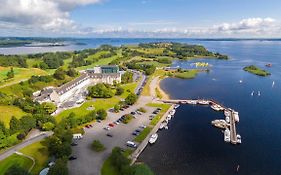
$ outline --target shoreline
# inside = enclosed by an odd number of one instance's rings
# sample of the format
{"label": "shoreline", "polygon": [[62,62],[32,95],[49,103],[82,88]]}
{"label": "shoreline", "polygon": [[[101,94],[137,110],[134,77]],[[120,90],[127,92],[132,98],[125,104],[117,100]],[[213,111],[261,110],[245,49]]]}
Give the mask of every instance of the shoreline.
{"label": "shoreline", "polygon": [[162,89],[160,84],[162,80],[166,79],[168,77],[163,77],[165,78],[159,78],[158,82],[157,83],[156,88],[160,93],[162,97],[160,98],[166,100],[170,100],[171,98],[170,99],[170,94],[169,94]]}

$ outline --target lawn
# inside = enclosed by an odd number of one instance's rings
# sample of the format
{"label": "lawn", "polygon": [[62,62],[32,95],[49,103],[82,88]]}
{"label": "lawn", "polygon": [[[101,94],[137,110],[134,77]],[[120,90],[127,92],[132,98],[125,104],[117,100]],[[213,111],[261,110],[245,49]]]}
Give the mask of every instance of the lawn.
{"label": "lawn", "polygon": [[16,154],[12,154],[12,155],[5,159],[1,161],[0,162],[0,175],[4,175],[5,173],[9,168],[10,167],[15,164],[17,164],[22,167],[27,169],[27,170],[31,167],[33,162],[31,162],[33,161],[27,158]]}
{"label": "lawn", "polygon": [[120,97],[124,99],[127,97],[130,92],[134,93],[134,91],[136,88],[138,84],[138,82],[133,82],[135,83],[130,83],[122,85],[121,86],[124,90],[124,92]]}
{"label": "lawn", "polygon": [[136,137],[135,137],[134,141],[139,142],[139,143],[143,141],[145,139],[152,129],[151,127],[147,127]]}
{"label": "lawn", "polygon": [[60,122],[62,118],[66,117],[72,112],[76,114],[76,116],[81,117],[82,117],[91,112],[90,110],[87,110],[88,107],[93,106],[96,110],[100,109],[104,109],[106,110],[113,107],[116,104],[120,101],[120,99],[116,97],[111,97],[113,98],[103,99],[96,99],[89,101],[85,102],[82,106],[75,108],[71,108],[73,109],[66,110],[62,112],[55,117],[56,121]]}
{"label": "lawn", "polygon": [[196,77],[199,71],[200,70],[185,70],[187,71],[177,72],[171,73],[171,76],[174,77],[184,79],[192,79]]}
{"label": "lawn", "polygon": [[152,75],[150,75],[146,84],[143,89],[142,94],[144,96],[150,96],[150,84],[153,78],[159,76],[161,78],[165,76],[167,72],[166,71],[161,69],[157,69]]}
{"label": "lawn", "polygon": [[[48,158],[47,148],[40,143],[42,142],[36,142],[18,151],[26,155],[28,155],[34,158],[35,160],[35,165],[32,170],[31,173],[35,175],[38,175],[40,171],[44,168],[47,162]],[[5,171],[11,166],[15,164],[17,164],[26,169],[27,170],[31,167],[33,162],[29,159],[25,157],[15,154],[12,155],[5,159],[0,162],[0,175],[6,174],[5,173]]]}
{"label": "lawn", "polygon": [[26,114],[26,113],[19,108],[14,106],[0,106],[0,121],[3,121],[6,127],[9,127],[9,123],[12,116],[14,116],[19,119],[20,118]]}
{"label": "lawn", "polygon": [[13,68],[15,76],[13,76],[15,77],[8,80],[4,80],[7,78],[6,74],[10,71],[10,67],[0,67],[0,87],[20,82],[21,81],[29,79],[32,75],[45,75],[49,74],[45,71],[37,68],[17,68],[15,67]]}
{"label": "lawn", "polygon": [[171,106],[170,104],[154,103],[151,103],[147,104],[147,106],[159,108],[162,108],[160,112],[154,117],[150,123],[150,125],[155,126],[159,121],[162,117],[168,110]]}

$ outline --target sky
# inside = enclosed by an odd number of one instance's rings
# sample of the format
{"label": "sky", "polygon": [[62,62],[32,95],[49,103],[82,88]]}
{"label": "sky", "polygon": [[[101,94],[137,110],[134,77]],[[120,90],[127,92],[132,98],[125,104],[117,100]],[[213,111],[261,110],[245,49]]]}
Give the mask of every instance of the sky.
{"label": "sky", "polygon": [[281,38],[281,0],[0,0],[0,36],[71,37],[126,37],[135,38],[139,37],[146,38],[242,38]]}

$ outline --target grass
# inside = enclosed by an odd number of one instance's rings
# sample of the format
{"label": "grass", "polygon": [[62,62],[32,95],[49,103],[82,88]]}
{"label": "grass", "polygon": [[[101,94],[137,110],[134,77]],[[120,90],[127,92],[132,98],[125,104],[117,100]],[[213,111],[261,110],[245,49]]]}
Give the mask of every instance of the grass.
{"label": "grass", "polygon": [[162,117],[168,110],[171,106],[170,104],[154,103],[150,103],[146,105],[152,107],[162,108],[160,112],[154,117],[150,123],[150,125],[155,126],[159,121]]}
{"label": "grass", "polygon": [[242,69],[253,74],[260,76],[267,76],[271,75],[270,73],[265,70],[262,69],[256,66],[252,65],[245,67]]}
{"label": "grass", "polygon": [[71,108],[73,109],[66,110],[57,115],[55,118],[57,122],[60,122],[62,118],[66,117],[72,112],[76,114],[76,116],[81,117],[82,117],[91,112],[90,110],[87,110],[88,107],[93,106],[96,110],[100,109],[104,109],[106,110],[113,107],[114,105],[118,103],[120,99],[116,97],[111,97],[113,98],[103,99],[97,99],[90,101],[85,102],[82,106],[75,108]]}
{"label": "grass", "polygon": [[4,175],[5,173],[11,166],[16,164],[23,168],[27,169],[27,170],[31,167],[33,162],[28,158],[15,154],[12,154],[12,155],[5,159],[1,161],[0,162],[0,175]]}
{"label": "grass", "polygon": [[173,77],[184,79],[192,79],[196,77],[199,71],[200,70],[186,70],[184,71],[171,73],[170,75]]}
{"label": "grass", "polygon": [[32,75],[46,75],[49,74],[45,71],[37,68],[19,68],[15,67],[13,68],[15,76],[13,78],[6,80],[5,80],[7,77],[7,72],[11,71],[10,70],[10,67],[0,67],[0,87],[2,86],[6,86],[11,85],[16,83],[20,83],[18,82],[29,79]]}
{"label": "grass", "polygon": [[13,117],[11,116],[14,116],[19,119],[20,118],[26,114],[26,113],[19,108],[14,106],[0,106],[0,121],[4,122],[5,126],[8,127],[9,127],[9,123],[11,118]]}
{"label": "grass", "polygon": [[130,83],[122,85],[120,86],[124,89],[124,93],[119,97],[123,98],[126,98],[130,92],[134,92],[134,91],[136,88],[138,84],[138,82],[133,82],[135,83]]}
{"label": "grass", "polygon": [[152,129],[151,127],[146,127],[139,135],[134,138],[134,141],[139,142],[139,143],[143,141],[145,139]]}
{"label": "grass", "polygon": [[156,93],[156,96],[160,99],[162,99],[162,95],[158,88],[155,89]]}
{"label": "grass", "polygon": [[[34,158],[35,160],[35,165],[31,172],[31,174],[37,175],[45,166],[47,162],[48,158],[47,148],[40,143],[42,142],[36,142],[18,151],[26,155],[28,155]],[[5,159],[0,162],[0,175],[4,175],[8,168],[15,164],[17,164],[27,170],[31,167],[33,162],[30,159],[19,155],[14,154]]]}
{"label": "grass", "polygon": [[48,159],[49,159],[48,154],[47,148],[43,145],[42,146],[42,142],[36,142],[20,150],[22,153],[30,156],[34,158],[35,160],[35,165],[31,172],[31,173],[35,175],[39,174],[40,171],[46,166]]}

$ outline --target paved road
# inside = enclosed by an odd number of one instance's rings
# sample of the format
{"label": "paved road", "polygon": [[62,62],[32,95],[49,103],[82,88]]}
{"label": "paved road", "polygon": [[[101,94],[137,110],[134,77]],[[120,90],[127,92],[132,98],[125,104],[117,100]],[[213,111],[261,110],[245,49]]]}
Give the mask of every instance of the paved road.
{"label": "paved road", "polygon": [[[79,157],[75,160],[68,162],[68,166],[70,175],[99,175],[103,163],[110,154],[113,148],[117,146],[121,147],[126,148],[126,141],[133,140],[134,136],[133,137],[132,133],[136,128],[137,130],[141,124],[148,125],[150,121],[149,117],[154,109],[150,107],[144,105],[152,100],[148,97],[140,97],[137,104],[117,114],[115,113],[109,113],[108,119],[100,123],[94,123],[92,128],[88,129],[85,129],[85,133],[82,139],[78,141],[78,146],[72,147],[73,155]],[[138,119],[133,119],[128,125],[120,124],[116,126],[109,131],[104,130],[103,127],[107,126],[111,122],[116,121],[120,117],[125,114],[145,106],[148,112],[141,115],[136,115]],[[90,147],[93,140],[100,140],[104,144],[107,149],[101,153],[97,153],[91,150]],[[109,132],[114,136],[111,138],[105,135]]]}
{"label": "paved road", "polygon": [[46,138],[47,137],[51,136],[54,133],[52,132],[42,132],[41,134],[32,138],[26,140],[18,144],[13,147],[12,147],[0,154],[0,161],[8,157],[17,151],[31,144],[42,140]]}

